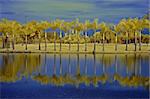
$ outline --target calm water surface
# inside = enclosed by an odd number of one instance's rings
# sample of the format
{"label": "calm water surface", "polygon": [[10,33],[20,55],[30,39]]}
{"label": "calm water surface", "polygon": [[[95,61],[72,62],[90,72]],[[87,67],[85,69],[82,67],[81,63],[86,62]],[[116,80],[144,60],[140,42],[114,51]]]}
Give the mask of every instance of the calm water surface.
{"label": "calm water surface", "polygon": [[46,98],[50,97],[55,98],[116,98],[149,98],[149,78],[150,80],[149,71],[149,54],[127,54],[129,55],[121,54],[98,54],[94,55],[90,54],[48,54],[0,54],[0,98]]}

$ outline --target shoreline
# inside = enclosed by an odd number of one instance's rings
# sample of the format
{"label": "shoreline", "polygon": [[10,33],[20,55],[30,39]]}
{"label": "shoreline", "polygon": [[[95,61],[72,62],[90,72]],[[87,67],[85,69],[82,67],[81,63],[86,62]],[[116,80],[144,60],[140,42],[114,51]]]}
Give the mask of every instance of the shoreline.
{"label": "shoreline", "polygon": [[72,44],[71,47],[70,51],[69,49],[69,45],[67,44],[62,44],[62,48],[60,52],[60,44],[58,43],[56,43],[56,51],[54,51],[54,44],[52,43],[47,43],[47,50],[45,50],[45,44],[43,43],[41,43],[41,50],[39,50],[39,48],[38,44],[28,44],[28,48],[29,49],[25,50],[25,46],[24,45],[22,46],[21,44],[17,44],[16,43],[15,48],[13,51],[12,47],[7,49],[5,48],[0,48],[0,53],[43,53],[56,54],[126,54],[143,53],[148,53],[149,55],[150,51],[150,47],[148,44],[148,46],[143,44],[141,48],[141,52],[139,49],[139,46],[137,46],[137,51],[134,50],[134,44],[128,44],[128,51],[125,51],[125,49],[126,45],[124,44],[118,44],[118,49],[116,52],[115,48],[115,44],[105,44],[105,48],[104,52],[103,49],[102,45],[98,44],[96,46],[96,52],[94,53],[93,51],[93,47],[94,47],[92,43],[87,43],[87,51],[85,51],[85,45],[83,44],[78,45],[80,46],[79,49],[79,53],[78,50],[77,44]]}
{"label": "shoreline", "polygon": [[115,51],[112,52],[103,51],[105,52],[102,51],[98,52],[93,53],[95,52],[76,52],[78,51],[74,52],[76,51],[72,52],[65,52],[61,51],[63,52],[57,51],[29,51],[31,50],[23,51],[14,51],[10,50],[12,51],[0,51],[0,53],[39,53],[44,54],[42,53],[53,54],[141,54],[146,53],[150,54],[150,51],[116,51],[114,52]]}

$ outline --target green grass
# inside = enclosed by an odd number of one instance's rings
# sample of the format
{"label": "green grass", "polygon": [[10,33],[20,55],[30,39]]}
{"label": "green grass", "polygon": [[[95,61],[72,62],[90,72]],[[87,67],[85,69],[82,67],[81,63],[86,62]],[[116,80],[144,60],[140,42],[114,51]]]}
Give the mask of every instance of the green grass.
{"label": "green grass", "polygon": [[[45,51],[45,44],[43,43],[41,43],[41,50],[39,51],[38,48],[38,44],[28,44],[28,50],[26,51],[25,48],[25,43],[24,45],[20,44],[15,44],[15,50],[14,50],[11,48],[7,49],[11,52],[27,52],[29,51],[30,52],[50,52],[54,53],[52,52],[58,52],[59,54],[60,50],[60,45],[58,42],[56,45],[56,51],[54,51],[54,43],[48,43],[47,46],[47,50]],[[77,53],[77,44],[71,44],[71,49],[69,52],[69,44],[62,44],[62,51],[60,52],[69,53],[67,52]],[[128,47],[128,51],[125,51],[125,44],[118,44],[118,49],[117,53],[132,52],[134,52],[134,44],[129,44]],[[105,44],[105,50],[104,52],[109,53],[116,53],[115,48],[115,44]],[[87,46],[87,53],[91,53],[93,52],[94,44],[90,43],[88,43]],[[142,50],[140,52],[149,52],[150,50],[150,45],[143,44],[142,46]],[[102,44],[96,44],[96,51],[97,53],[102,52]],[[78,52],[82,53],[86,52],[84,51],[85,49],[85,44],[80,44],[80,51]],[[5,52],[8,50],[6,49],[7,48],[3,49],[1,47],[0,52]],[[139,52],[139,45],[137,43],[137,52]]]}

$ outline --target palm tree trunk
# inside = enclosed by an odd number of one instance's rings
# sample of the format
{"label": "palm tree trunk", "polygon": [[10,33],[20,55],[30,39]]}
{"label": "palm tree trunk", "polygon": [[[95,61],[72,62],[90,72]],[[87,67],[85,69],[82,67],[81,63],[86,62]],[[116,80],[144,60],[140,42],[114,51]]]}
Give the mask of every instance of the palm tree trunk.
{"label": "palm tree trunk", "polygon": [[70,32],[69,35],[69,51],[71,51],[71,43]]}
{"label": "palm tree trunk", "polygon": [[126,32],[126,49],[124,50],[128,51],[128,32]]}
{"label": "palm tree trunk", "polygon": [[71,51],[71,41],[69,39],[69,51]]}
{"label": "palm tree trunk", "polygon": [[13,33],[12,44],[13,51],[15,48],[15,44],[14,46],[15,42],[14,39],[15,41],[14,35]]}
{"label": "palm tree trunk", "polygon": [[71,51],[71,41],[69,39],[69,51]]}
{"label": "palm tree trunk", "polygon": [[[94,37],[94,51],[93,51],[95,54],[96,50],[96,39]],[[97,31],[93,32],[96,33],[96,32]]]}
{"label": "palm tree trunk", "polygon": [[39,35],[39,50],[41,50],[41,34],[40,31],[38,37]]}
{"label": "palm tree trunk", "polygon": [[135,51],[137,51],[137,37],[136,32],[134,32],[134,36],[135,40],[134,45],[135,43]]}
{"label": "palm tree trunk", "polygon": [[7,52],[9,49],[7,48],[10,48],[9,38],[8,34],[6,37],[6,42]]}
{"label": "palm tree trunk", "polygon": [[104,50],[105,43],[104,40],[105,42],[104,37],[104,32],[103,35],[103,52],[105,49]]}
{"label": "palm tree trunk", "polygon": [[45,52],[47,49],[47,33],[45,31]]}
{"label": "palm tree trunk", "polygon": [[117,36],[117,32],[115,36],[116,36],[115,43],[116,41],[115,50],[116,52],[118,48],[117,44],[118,42]]}
{"label": "palm tree trunk", "polygon": [[87,44],[86,37],[87,35],[85,31],[85,53],[87,50]]}
{"label": "palm tree trunk", "polygon": [[2,48],[5,48],[5,43],[4,34],[2,34]]}
{"label": "palm tree trunk", "polygon": [[141,52],[141,33],[140,31],[139,42],[139,49]]}
{"label": "palm tree trunk", "polygon": [[54,51],[56,51],[56,32],[54,32]]}
{"label": "palm tree trunk", "polygon": [[78,40],[78,44],[77,49],[78,47],[77,51],[79,52],[79,37]]}
{"label": "palm tree trunk", "polygon": [[60,30],[60,53],[62,50],[62,32]]}
{"label": "palm tree trunk", "polygon": [[25,44],[26,42],[25,50],[27,50],[27,41],[28,39],[26,34],[25,39]]}
{"label": "palm tree trunk", "polygon": [[77,44],[77,50],[79,53],[79,35],[77,30],[75,31],[77,35],[77,41],[78,39]]}
{"label": "palm tree trunk", "polygon": [[62,38],[60,36],[60,51],[62,51]]}

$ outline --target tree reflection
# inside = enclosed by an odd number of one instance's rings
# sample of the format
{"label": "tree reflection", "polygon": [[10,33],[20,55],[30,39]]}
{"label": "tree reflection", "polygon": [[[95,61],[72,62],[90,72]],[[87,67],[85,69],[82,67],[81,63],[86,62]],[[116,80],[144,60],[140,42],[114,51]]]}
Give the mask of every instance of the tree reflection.
{"label": "tree reflection", "polygon": [[[107,82],[112,83],[114,82],[112,81],[117,81],[121,86],[133,87],[137,87],[142,86],[142,87],[149,88],[149,77],[146,77],[142,76],[141,72],[142,66],[141,67],[142,60],[147,59],[140,55],[142,54],[126,55],[119,55],[117,54],[113,56],[113,55],[110,56],[102,54],[101,57],[97,57],[96,55],[93,55],[93,63],[87,64],[87,54],[84,55],[84,66],[82,69],[80,62],[82,62],[79,54],[77,54],[77,66],[75,76],[71,71],[72,67],[71,69],[72,64],[71,59],[75,59],[69,54],[66,68],[64,68],[68,71],[63,76],[63,65],[62,65],[64,61],[61,59],[65,58],[60,54],[58,60],[59,70],[57,75],[56,70],[56,64],[57,60],[56,55],[55,53],[53,57],[54,61],[53,72],[53,76],[50,76],[46,73],[50,71],[47,68],[47,64],[48,64],[47,60],[47,56],[45,53],[43,58],[44,60],[43,67],[44,65],[44,75],[42,75],[43,71],[41,69],[41,60],[42,56],[39,54],[5,54],[3,55],[2,56],[2,61],[0,71],[0,82],[14,82],[18,80],[22,79],[23,76],[28,77],[32,77],[32,79],[41,83],[42,84],[51,84],[57,86],[62,86],[65,84],[70,84],[79,87],[79,85],[84,83],[87,87],[88,85],[92,84],[96,87],[98,87],[99,83],[104,84]],[[101,75],[97,75],[100,71],[96,70],[98,69],[97,64],[97,58],[101,58],[100,59],[102,67],[102,71]],[[88,72],[87,71],[87,66],[92,66],[93,69],[90,70],[94,70],[94,75],[89,76]],[[114,73],[111,74],[110,76],[108,72],[106,72],[106,68],[110,68],[108,67],[115,64],[114,69],[115,70],[110,71]],[[122,72],[126,74],[126,76],[124,76],[118,72],[121,70]],[[121,65],[117,63],[121,61]],[[82,75],[81,71],[85,71]],[[125,68],[122,68],[123,65],[125,65]],[[119,70],[117,68],[121,67]],[[109,80],[113,78],[113,80]],[[107,61],[108,58],[108,63]]]}
{"label": "tree reflection", "polygon": [[41,59],[37,56],[39,55],[23,54],[14,54],[8,55],[10,54],[5,54],[3,55],[2,56],[2,62],[1,66],[2,65],[0,69],[0,82],[15,82],[17,80],[21,79],[22,76],[29,77],[27,76],[31,76],[32,73],[36,71],[38,70],[36,69],[40,66],[41,62]]}

